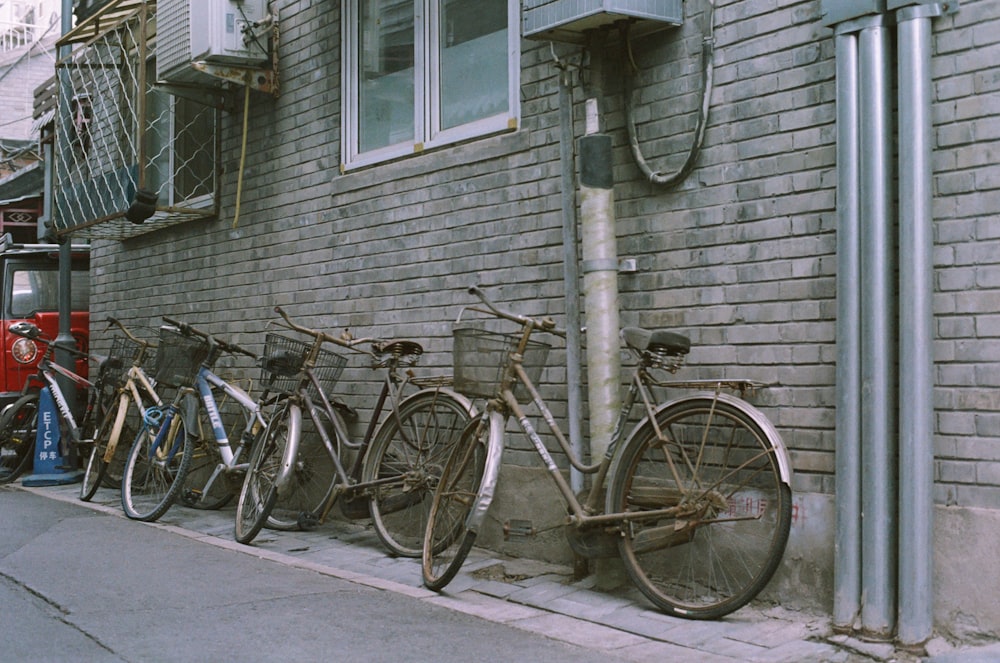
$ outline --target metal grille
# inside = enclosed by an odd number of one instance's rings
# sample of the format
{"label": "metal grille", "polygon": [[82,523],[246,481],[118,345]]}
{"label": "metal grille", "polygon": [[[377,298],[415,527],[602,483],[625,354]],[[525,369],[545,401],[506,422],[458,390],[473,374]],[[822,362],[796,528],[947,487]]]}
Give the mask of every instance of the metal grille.
{"label": "metal grille", "polygon": [[[54,219],[57,233],[74,232],[74,237],[122,239],[188,220],[214,216],[217,111],[213,107],[174,97],[154,87],[155,60],[149,57],[149,39],[155,35],[155,4],[123,0],[108,4],[119,11],[103,21],[95,37],[89,24],[79,26],[60,41],[61,46],[77,44],[75,50],[57,63],[57,86],[60,102],[56,115]],[[156,212],[141,224],[132,223],[124,215],[140,189],[157,192]]]}

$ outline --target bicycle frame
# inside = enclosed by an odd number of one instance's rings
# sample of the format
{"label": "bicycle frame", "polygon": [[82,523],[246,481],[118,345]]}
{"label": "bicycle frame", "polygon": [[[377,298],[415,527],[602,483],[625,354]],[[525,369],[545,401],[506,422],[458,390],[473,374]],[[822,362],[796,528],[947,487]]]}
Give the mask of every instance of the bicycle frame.
{"label": "bicycle frame", "polygon": [[153,403],[153,407],[162,407],[163,404],[152,383],[140,367],[133,365],[128,370],[125,383],[119,389],[119,410],[122,414],[116,418],[103,459],[104,463],[110,463],[114,456],[120,439],[121,431],[124,425],[129,399],[135,404],[140,416],[144,418],[148,409],[143,403],[142,390]]}
{"label": "bicycle frame", "polygon": [[[195,388],[205,409],[212,427],[212,434],[223,462],[216,466],[203,489],[203,494],[207,494],[220,474],[227,469],[246,469],[246,462],[236,463],[239,451],[253,441],[255,433],[263,429],[266,425],[260,404],[249,396],[243,389],[228,383],[206,367],[201,366],[195,384]],[[224,426],[218,405],[212,392],[213,386],[220,389],[238,403],[247,417],[247,424],[238,443],[236,453],[233,449]],[[189,430],[197,429],[189,424]]]}
{"label": "bicycle frame", "polygon": [[[663,444],[674,443],[657,424],[657,412],[678,403],[683,397],[657,406],[649,385],[679,387],[714,386],[714,403],[723,400],[736,400],[720,391],[724,386],[745,391],[759,385],[746,380],[663,382],[654,380],[642,364],[636,367],[604,456],[594,465],[583,465],[521,363],[532,332],[537,329],[558,335],[565,335],[553,325],[539,325],[531,319],[512,319],[522,325],[519,343],[504,367],[497,396],[490,401],[483,415],[483,425],[488,425],[490,416],[498,416],[505,420],[512,415],[540,458],[571,512],[567,523],[581,529],[598,525],[676,517],[685,513],[685,507],[680,505],[654,510],[611,513],[604,513],[600,501],[606,478],[634,406],[641,400],[645,412],[632,429],[639,430],[648,419]],[[582,473],[596,475],[585,501],[581,504],[513,392],[514,386],[519,383],[524,386],[571,465]],[[484,521],[493,497],[506,436],[506,425],[501,421],[489,427],[490,436],[481,492],[482,497],[469,514],[466,524],[470,530],[478,530]],[[781,480],[790,486],[790,467],[782,446],[776,455]],[[772,424],[763,417],[756,417],[755,421],[762,429],[774,433],[774,439],[780,439]],[[472,306],[467,309],[498,317],[511,319],[495,310],[488,310]],[[670,470],[678,484],[682,483],[672,457],[666,454]]]}

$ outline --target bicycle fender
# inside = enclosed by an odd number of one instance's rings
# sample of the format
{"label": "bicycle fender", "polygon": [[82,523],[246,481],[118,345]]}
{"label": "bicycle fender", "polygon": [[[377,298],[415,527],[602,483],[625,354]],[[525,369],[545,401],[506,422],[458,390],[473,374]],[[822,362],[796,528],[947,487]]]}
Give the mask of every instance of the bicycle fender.
{"label": "bicycle fender", "polygon": [[494,498],[498,481],[504,444],[504,419],[502,414],[498,412],[491,412],[487,454],[482,482],[477,495],[476,501],[469,513],[466,520],[466,528],[477,535],[484,522],[488,511]]}
{"label": "bicycle fender", "polygon": [[189,392],[184,395],[181,410],[181,417],[186,429],[191,435],[195,435],[199,434],[199,424],[198,419],[199,401],[193,392]]}
{"label": "bicycle fender", "polygon": [[[727,393],[703,392],[698,392],[676,398],[661,405],[655,410],[655,416],[659,416],[661,412],[680,403],[707,399],[723,402],[745,413],[762,431],[772,442],[776,450],[776,458],[780,475],[782,482],[791,487],[791,478],[792,472],[787,450],[783,441],[776,428],[762,412],[746,401]],[[649,425],[647,416],[630,432],[629,443],[644,425]],[[619,448],[624,449],[628,443]]]}
{"label": "bicycle fender", "polygon": [[293,476],[293,468],[298,451],[299,442],[301,438],[302,412],[298,405],[290,404],[287,422],[288,429],[287,434],[287,442],[284,448],[278,475],[275,480],[274,485],[279,497],[283,496]]}

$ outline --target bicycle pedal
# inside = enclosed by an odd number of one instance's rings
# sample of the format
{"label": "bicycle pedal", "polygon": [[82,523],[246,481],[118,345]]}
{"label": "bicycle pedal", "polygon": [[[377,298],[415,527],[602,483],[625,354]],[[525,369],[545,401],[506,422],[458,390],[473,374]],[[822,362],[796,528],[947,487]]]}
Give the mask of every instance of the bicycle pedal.
{"label": "bicycle pedal", "polygon": [[538,533],[536,529],[533,525],[532,521],[528,520],[511,519],[505,522],[503,528],[505,540],[514,537],[525,537],[534,536]]}
{"label": "bicycle pedal", "polygon": [[300,530],[307,531],[313,530],[320,524],[318,519],[314,514],[308,513],[300,513],[297,519],[297,523]]}

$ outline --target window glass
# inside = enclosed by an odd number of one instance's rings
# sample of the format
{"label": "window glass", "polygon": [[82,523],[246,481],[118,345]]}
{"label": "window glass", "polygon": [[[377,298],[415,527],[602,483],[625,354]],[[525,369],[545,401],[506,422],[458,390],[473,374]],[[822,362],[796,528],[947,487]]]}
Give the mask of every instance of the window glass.
{"label": "window glass", "polygon": [[358,91],[360,132],[359,149],[363,152],[414,140],[414,69],[415,61],[414,2],[410,0],[361,0],[358,60],[360,64]]}
{"label": "window glass", "polygon": [[510,27],[516,24],[520,3],[505,0],[347,0],[342,3],[344,22],[343,111],[342,134],[343,166],[366,165],[427,149],[466,140],[517,127],[519,112],[518,83],[520,55],[518,33]]}
{"label": "window glass", "polygon": [[507,0],[442,0],[439,40],[441,129],[448,129],[505,112],[508,105]]}
{"label": "window glass", "polygon": [[[10,303],[10,315],[15,318],[26,318],[37,312],[58,310],[58,285],[59,274],[57,269],[17,269],[12,271],[11,279],[8,281],[10,289],[8,296]],[[81,270],[72,271],[71,296],[73,310],[87,310],[89,305],[89,272]]]}

